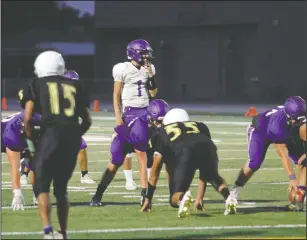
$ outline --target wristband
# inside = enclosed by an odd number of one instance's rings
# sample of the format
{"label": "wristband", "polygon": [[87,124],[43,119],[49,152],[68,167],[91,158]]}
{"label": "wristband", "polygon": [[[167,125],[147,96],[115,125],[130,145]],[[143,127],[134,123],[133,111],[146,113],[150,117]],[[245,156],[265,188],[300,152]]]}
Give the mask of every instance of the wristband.
{"label": "wristband", "polygon": [[289,174],[289,179],[291,180],[295,180],[296,179],[296,175],[295,174],[291,174],[290,176]]}
{"label": "wristband", "polygon": [[31,153],[35,153],[35,147],[33,141],[27,138],[26,140],[28,147],[28,148]]}
{"label": "wristband", "polygon": [[149,90],[153,90],[157,88],[156,85],[155,78],[153,77],[149,78],[148,79],[148,88]]}
{"label": "wristband", "polygon": [[148,182],[148,185],[146,193],[146,198],[150,199],[150,201],[153,197],[154,192],[156,188],[156,187],[152,185]]}

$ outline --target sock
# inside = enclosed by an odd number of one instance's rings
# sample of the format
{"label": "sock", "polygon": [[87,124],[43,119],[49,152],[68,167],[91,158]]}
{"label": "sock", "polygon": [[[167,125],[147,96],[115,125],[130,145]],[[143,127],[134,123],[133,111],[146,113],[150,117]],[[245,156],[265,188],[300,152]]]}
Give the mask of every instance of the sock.
{"label": "sock", "polygon": [[107,187],[108,186],[104,186],[100,184],[99,184],[95,194],[93,197],[94,198],[96,199],[94,200],[101,201],[102,196]]}
{"label": "sock", "polygon": [[87,173],[88,175],[88,170],[84,171],[81,171],[82,177],[84,177]]}
{"label": "sock", "polygon": [[148,176],[147,175],[148,179],[148,181],[150,176],[151,170],[151,168],[147,168],[147,172]]}
{"label": "sock", "polygon": [[223,188],[220,193],[221,193],[221,194],[224,198],[226,200],[230,194],[230,192],[228,188]]}
{"label": "sock", "polygon": [[46,233],[46,235],[53,232],[53,230],[52,226],[48,226],[43,229],[45,235]]}
{"label": "sock", "polygon": [[126,179],[126,182],[133,182],[133,175],[132,170],[124,170],[124,174]]}

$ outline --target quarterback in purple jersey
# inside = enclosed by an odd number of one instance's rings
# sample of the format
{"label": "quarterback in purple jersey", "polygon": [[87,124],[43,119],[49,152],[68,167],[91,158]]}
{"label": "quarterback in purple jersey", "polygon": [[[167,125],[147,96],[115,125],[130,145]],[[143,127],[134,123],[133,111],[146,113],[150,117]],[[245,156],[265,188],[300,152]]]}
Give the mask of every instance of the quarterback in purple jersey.
{"label": "quarterback in purple jersey", "polygon": [[286,145],[292,135],[292,131],[291,130],[294,125],[301,122],[305,118],[306,112],[306,102],[300,97],[294,96],[288,98],[283,106],[279,106],[268,111],[259,114],[252,119],[252,124],[248,126],[247,132],[248,140],[248,154],[249,158],[247,162],[240,171],[230,194],[237,199],[239,192],[251,177],[261,166],[264,160],[268,147],[273,143],[277,152],[281,159],[284,168],[290,180],[290,188],[297,188],[297,181],[295,173],[293,171],[289,157],[289,150]]}
{"label": "quarterback in purple jersey", "polygon": [[[1,152],[7,153],[7,158],[11,165],[11,171],[13,194],[13,199],[12,206],[13,210],[23,210],[24,200],[21,190],[20,185],[20,177],[19,170],[20,166],[21,152],[27,147],[23,134],[23,126],[24,110],[11,115],[1,120]],[[40,114],[35,113],[33,116],[32,121],[34,125],[39,125],[41,118]]]}
{"label": "quarterback in purple jersey", "polygon": [[[119,125],[123,123],[128,124],[135,118],[146,115],[146,109],[149,103],[150,98],[156,96],[157,90],[155,78],[155,67],[151,62],[153,58],[152,53],[153,51],[149,43],[143,39],[137,39],[130,42],[127,46],[127,57],[129,61],[119,63],[114,65],[112,72],[114,80],[113,102],[116,121],[116,125]],[[140,172],[140,183],[143,193],[147,187],[147,176],[150,169],[146,170],[146,153],[144,152],[136,151]],[[131,165],[131,156],[127,155],[123,165],[126,181],[126,189],[131,190],[135,190],[136,186],[133,180]]]}
{"label": "quarterback in purple jersey", "polygon": [[[158,108],[161,113],[161,116],[164,116],[168,110],[168,104],[164,101],[160,99],[156,99],[151,101],[147,109],[147,114],[137,118],[133,120],[128,124],[124,123],[115,127],[115,132],[111,145],[111,160],[106,169],[104,173],[98,186],[97,190],[90,203],[90,206],[101,206],[101,199],[104,192],[113,179],[119,167],[123,164],[126,154],[135,151],[135,150],[145,152],[149,149],[149,141],[151,133],[151,129],[149,127],[149,118],[157,108],[156,105],[163,106]],[[145,197],[145,193],[141,198],[141,204],[142,206]]]}

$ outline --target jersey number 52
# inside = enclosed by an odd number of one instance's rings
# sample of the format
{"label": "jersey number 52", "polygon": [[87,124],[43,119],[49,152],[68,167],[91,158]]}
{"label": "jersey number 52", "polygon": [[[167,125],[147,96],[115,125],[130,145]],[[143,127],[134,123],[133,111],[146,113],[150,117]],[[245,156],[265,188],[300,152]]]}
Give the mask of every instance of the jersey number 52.
{"label": "jersey number 52", "polygon": [[[175,140],[182,134],[182,130],[178,127],[178,123],[173,123],[175,124],[171,124],[164,127],[165,130],[168,135],[173,134],[173,135],[170,139],[171,142]],[[186,129],[185,130],[186,133],[189,134],[193,133],[195,134],[200,133],[200,131],[197,126],[195,122],[185,122],[183,123]]]}
{"label": "jersey number 52", "polygon": [[[70,107],[64,109],[64,114],[68,117],[70,117],[74,115],[75,111],[75,104],[76,106],[75,99],[76,89],[74,86],[66,84],[60,84],[61,87],[63,91],[63,95],[64,99],[67,99],[70,103]],[[50,83],[47,83],[48,88],[50,97],[50,101],[51,113],[55,115],[59,115],[60,113],[59,93],[58,84],[49,82]]]}

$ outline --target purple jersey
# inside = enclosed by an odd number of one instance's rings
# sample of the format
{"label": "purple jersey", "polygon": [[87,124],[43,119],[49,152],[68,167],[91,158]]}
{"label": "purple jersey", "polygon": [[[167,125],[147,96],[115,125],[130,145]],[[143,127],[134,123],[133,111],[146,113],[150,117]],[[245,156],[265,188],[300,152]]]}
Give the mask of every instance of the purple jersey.
{"label": "purple jersey", "polygon": [[132,152],[136,150],[145,152],[148,148],[149,138],[149,132],[148,121],[146,116],[142,116],[133,120],[128,124],[125,123],[114,128],[114,129],[117,134],[112,141],[111,147],[112,163],[115,165],[120,165],[123,163],[125,155]]}
{"label": "purple jersey", "polygon": [[[5,147],[7,147],[13,151],[21,151],[23,150],[25,146],[25,142],[23,138],[22,137],[23,123],[24,115],[24,111],[22,111],[11,115],[1,120],[1,132],[2,144],[1,148],[2,152],[5,151]],[[35,125],[40,125],[41,117],[41,115],[35,112],[32,119],[32,123]]]}
{"label": "purple jersey", "polygon": [[253,123],[254,128],[255,127],[256,131],[258,131],[263,134],[266,139],[267,140],[272,143],[285,143],[287,140],[291,135],[291,128],[285,114],[284,110],[284,106],[279,106],[277,107],[272,109],[265,112],[261,113],[254,118]]}
{"label": "purple jersey", "polygon": [[286,143],[291,136],[291,128],[286,117],[283,106],[279,106],[268,111],[261,113],[255,117],[253,119],[252,125],[248,126],[247,132],[248,142],[248,154],[249,158],[248,163],[249,168],[253,170],[260,168],[265,158],[266,153],[268,148],[271,143]]}

